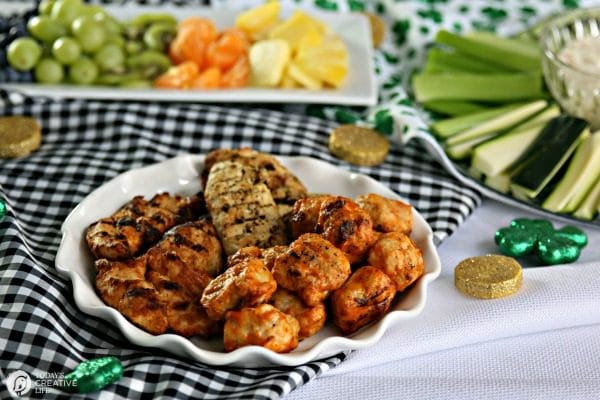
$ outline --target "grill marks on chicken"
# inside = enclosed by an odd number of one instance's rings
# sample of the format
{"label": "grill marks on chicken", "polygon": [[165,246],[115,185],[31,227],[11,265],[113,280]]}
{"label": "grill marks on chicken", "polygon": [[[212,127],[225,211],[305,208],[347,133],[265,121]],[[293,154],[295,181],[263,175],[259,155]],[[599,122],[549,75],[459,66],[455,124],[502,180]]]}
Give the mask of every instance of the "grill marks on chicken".
{"label": "grill marks on chicken", "polygon": [[174,226],[197,218],[201,209],[201,200],[199,196],[186,197],[163,193],[155,195],[151,200],[146,200],[141,196],[136,196],[110,217],[101,219],[89,226],[86,232],[86,240],[89,248],[96,258],[105,258],[111,260],[125,260],[137,256],[159,240],[166,231]]}
{"label": "grill marks on chicken", "polygon": [[222,249],[214,228],[208,221],[197,221],[181,225],[166,234],[164,238],[144,255],[125,261],[113,261],[102,259],[96,261],[97,274],[96,285],[98,291],[105,302],[119,311],[133,322],[150,333],[157,334],[165,333],[169,329],[184,336],[202,335],[209,336],[220,331],[220,325],[209,318],[199,301],[203,291],[213,277],[219,273],[223,255]]}
{"label": "grill marks on chicken", "polygon": [[241,248],[249,246],[268,247],[285,244],[287,240],[284,225],[272,195],[267,186],[258,180],[258,172],[255,168],[231,161],[223,161],[213,165],[206,184],[205,197],[207,208],[220,237],[227,255],[231,255]]}
{"label": "grill marks on chicken", "polygon": [[239,149],[221,149],[210,152],[205,159],[205,167],[201,175],[203,188],[206,186],[212,167],[219,162],[229,161],[250,167],[256,171],[256,177],[257,181],[266,185],[272,196],[277,206],[279,214],[283,219],[290,212],[296,200],[307,196],[307,190],[300,180],[285,167],[273,156],[255,151],[249,148],[241,148]]}

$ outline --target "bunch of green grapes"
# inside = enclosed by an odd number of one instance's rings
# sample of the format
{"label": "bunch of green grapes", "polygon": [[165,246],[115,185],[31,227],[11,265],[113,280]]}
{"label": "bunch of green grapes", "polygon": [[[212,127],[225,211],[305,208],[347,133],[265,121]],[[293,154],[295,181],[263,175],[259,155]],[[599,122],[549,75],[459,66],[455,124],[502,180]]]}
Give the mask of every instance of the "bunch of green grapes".
{"label": "bunch of green grapes", "polygon": [[37,82],[49,84],[68,83],[89,85],[94,84],[133,87],[151,87],[152,80],[169,68],[171,64],[166,53],[169,43],[175,35],[177,23],[173,17],[167,14],[143,14],[126,23],[122,23],[110,15],[100,6],[83,4],[81,0],[41,0],[38,10],[39,14],[28,21],[27,28],[30,36],[16,39],[7,47],[7,58],[10,65],[20,71],[33,71]]}

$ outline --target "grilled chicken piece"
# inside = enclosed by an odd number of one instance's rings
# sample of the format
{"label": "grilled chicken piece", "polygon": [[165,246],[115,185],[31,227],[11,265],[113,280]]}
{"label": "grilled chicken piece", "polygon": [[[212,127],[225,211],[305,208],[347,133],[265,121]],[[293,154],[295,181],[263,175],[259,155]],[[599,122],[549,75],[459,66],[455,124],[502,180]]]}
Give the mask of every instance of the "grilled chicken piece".
{"label": "grilled chicken piece", "polygon": [[276,258],[287,250],[288,247],[283,245],[279,245],[264,249],[253,246],[242,248],[232,255],[228,257],[228,265],[233,265],[247,259],[257,259],[262,260],[269,271],[271,271],[273,267]]}
{"label": "grilled chicken piece", "polygon": [[317,196],[311,196],[298,200],[294,205],[289,218],[291,235],[295,239],[305,233],[314,233],[319,217],[321,206],[326,202],[330,202],[334,200],[336,196],[328,195],[321,195]]}
{"label": "grilled chicken piece", "polygon": [[260,259],[244,259],[232,265],[222,274],[211,281],[205,289],[201,299],[201,303],[205,308],[209,317],[215,320],[223,319],[227,311],[241,308],[247,306],[252,307],[267,302],[276,289],[277,285],[271,273]]}
{"label": "grilled chicken piece", "polygon": [[345,283],[332,294],[331,301],[334,323],[346,334],[352,333],[371,322],[379,319],[387,312],[396,293],[395,283],[384,272],[371,266],[363,266],[355,271]]}
{"label": "grilled chicken piece", "polygon": [[106,259],[97,260],[95,264],[97,271],[96,286],[102,298],[106,304],[116,309],[138,326],[153,334],[160,334],[165,332],[168,327],[165,304],[161,300],[159,294],[153,285],[145,279],[146,267],[146,258],[143,256],[138,258],[126,261],[110,261]]}
{"label": "grilled chicken piece", "polygon": [[223,252],[214,227],[207,221],[197,221],[181,225],[168,232],[160,243],[151,248],[145,255],[126,261],[112,261],[101,259],[96,261],[97,273],[96,286],[101,296],[107,304],[115,308],[132,321],[149,332],[155,334],[165,333],[168,329],[184,336],[202,335],[209,336],[220,331],[220,325],[209,318],[206,312],[198,303],[204,289],[219,270]]}
{"label": "grilled chicken piece", "polygon": [[370,194],[362,195],[356,198],[357,204],[369,214],[373,222],[373,227],[376,231],[383,232],[401,232],[407,235],[411,234],[413,222],[412,206],[404,202],[388,198],[372,193]]}
{"label": "grilled chicken piece", "polygon": [[271,298],[270,303],[279,310],[286,314],[290,315],[297,319],[300,326],[299,334],[299,339],[303,339],[311,336],[318,332],[324,325],[326,321],[326,311],[323,303],[313,306],[306,306],[301,299],[295,294],[282,288],[278,288]]}
{"label": "grilled chicken piece", "polygon": [[241,248],[249,246],[266,247],[285,244],[287,240],[284,225],[270,191],[266,185],[257,181],[257,172],[255,168],[231,161],[223,161],[215,164],[211,169],[205,191],[205,201],[213,222],[218,232],[227,255],[231,255]]}
{"label": "grilled chicken piece", "polygon": [[425,266],[421,251],[411,239],[406,235],[400,232],[390,232],[382,235],[369,250],[368,259],[369,264],[380,269],[384,272],[395,282],[397,291],[401,292],[423,275]]}
{"label": "grilled chicken piece", "polygon": [[172,196],[167,193],[156,194],[149,202],[141,196],[136,196],[110,217],[103,218],[89,226],[86,232],[86,240],[89,248],[96,258],[105,258],[111,260],[124,260],[137,256],[159,240],[165,231],[176,225],[196,218],[201,210],[201,201],[199,196],[185,197],[176,195]]}
{"label": "grilled chicken piece", "polygon": [[271,155],[255,151],[249,148],[241,148],[239,149],[221,149],[210,152],[206,157],[204,162],[205,167],[201,174],[203,188],[207,184],[209,173],[214,165],[219,162],[226,161],[232,161],[255,168],[258,172],[258,181],[265,184],[271,193],[274,200],[277,205],[279,213],[283,218],[290,212],[292,207],[296,200],[307,196],[307,191],[305,187],[295,175],[294,175],[275,158]]}
{"label": "grilled chicken piece", "polygon": [[309,306],[317,306],[324,301],[330,291],[337,289],[344,283],[349,276],[351,271],[349,262],[341,250],[318,234],[309,234],[301,236],[291,243],[287,251],[275,259],[273,270],[273,275],[278,285],[297,294]]}
{"label": "grilled chicken piece", "polygon": [[294,317],[286,314],[267,304],[262,304],[255,308],[244,308],[239,311],[231,311],[227,313],[224,328],[224,344],[225,350],[229,352],[241,347],[251,345],[258,345],[280,353],[290,352],[297,347],[298,341],[299,323]]}

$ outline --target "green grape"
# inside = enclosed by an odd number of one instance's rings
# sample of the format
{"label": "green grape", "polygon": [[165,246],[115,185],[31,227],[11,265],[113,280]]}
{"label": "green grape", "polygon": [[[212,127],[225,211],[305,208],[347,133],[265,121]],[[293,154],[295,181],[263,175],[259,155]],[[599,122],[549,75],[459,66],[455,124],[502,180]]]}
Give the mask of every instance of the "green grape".
{"label": "green grape", "polygon": [[49,16],[51,13],[52,8],[55,2],[55,0],[42,0],[39,4],[38,8],[38,12],[40,15],[44,15]]}
{"label": "green grape", "polygon": [[55,60],[51,58],[43,58],[36,64],[34,72],[36,81],[41,83],[50,84],[56,84],[61,82],[64,77],[64,73],[62,65]]}
{"label": "green grape", "polygon": [[101,6],[92,4],[87,4],[82,6],[79,16],[93,16],[96,14],[100,13],[104,14],[106,13],[104,9]]}
{"label": "green grape", "polygon": [[109,15],[103,12],[96,12],[92,17],[95,21],[102,25],[106,32],[110,35],[119,35],[123,32],[123,28],[121,24],[115,19]]}
{"label": "green grape", "polygon": [[82,7],[81,0],[56,0],[52,7],[50,16],[54,19],[60,22],[65,26],[70,26],[73,21],[80,15],[80,11]]}
{"label": "green grape", "polygon": [[61,37],[54,42],[52,48],[52,54],[55,59],[59,62],[64,65],[68,65],[73,63],[80,57],[81,53],[81,47],[77,41],[70,37]]}
{"label": "green grape", "polygon": [[90,16],[83,16],[75,19],[71,25],[71,32],[80,44],[83,51],[85,52],[92,53],[98,50],[103,44],[106,38],[106,33],[101,25]]}
{"label": "green grape", "polygon": [[90,59],[86,57],[80,58],[72,64],[69,69],[69,78],[73,83],[78,84],[85,84],[83,85],[91,84],[95,81],[99,73],[99,69],[97,65]]}
{"label": "green grape", "polygon": [[125,59],[125,55],[122,49],[116,45],[112,44],[106,44],[97,51],[94,56],[94,60],[100,68],[100,69],[105,71],[110,70],[114,70],[124,66]]}
{"label": "green grape", "polygon": [[11,42],[7,49],[7,59],[10,65],[14,68],[21,71],[26,71],[32,69],[41,57],[42,50],[39,44],[31,38],[27,37],[22,37]]}
{"label": "green grape", "polygon": [[47,16],[44,15],[40,16],[36,16],[30,19],[27,24],[28,31],[34,38],[46,43],[51,43],[58,38],[67,34],[67,32],[65,27],[61,24]]}
{"label": "green grape", "polygon": [[125,46],[126,44],[125,40],[122,36],[118,35],[111,35],[107,37],[105,41],[105,45],[110,44],[115,45],[120,48],[120,49],[125,50]]}

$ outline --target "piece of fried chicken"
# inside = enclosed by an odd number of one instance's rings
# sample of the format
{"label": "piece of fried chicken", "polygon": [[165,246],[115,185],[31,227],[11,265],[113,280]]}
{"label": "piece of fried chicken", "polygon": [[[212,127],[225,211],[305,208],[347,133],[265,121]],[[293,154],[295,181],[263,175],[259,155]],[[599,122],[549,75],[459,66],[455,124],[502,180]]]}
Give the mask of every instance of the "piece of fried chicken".
{"label": "piece of fried chicken", "polygon": [[395,283],[397,291],[401,292],[423,275],[425,266],[421,251],[412,240],[411,238],[400,232],[391,232],[381,235],[369,251],[368,258],[368,264],[380,269],[388,275]]}
{"label": "piece of fried chicken", "polygon": [[339,327],[344,334],[349,334],[382,317],[388,310],[396,293],[395,284],[384,272],[377,268],[370,266],[363,266],[355,271],[345,283],[331,295],[331,305],[335,325]]}
{"label": "piece of fried chicken", "polygon": [[253,308],[243,308],[238,311],[231,311],[227,312],[224,326],[224,344],[225,350],[229,352],[241,347],[251,345],[255,345],[262,346],[273,351],[281,353],[289,352],[296,348],[298,344],[299,323],[294,317],[286,314],[268,304],[263,304]]}
{"label": "piece of fried chicken", "polygon": [[300,327],[299,334],[299,339],[303,339],[311,336],[317,333],[324,325],[326,321],[326,311],[323,303],[313,306],[308,306],[294,293],[280,287],[276,291],[271,298],[270,302],[274,307],[283,312],[294,317],[298,322]]}
{"label": "piece of fried chicken", "polygon": [[383,232],[401,232],[409,236],[412,231],[413,221],[413,213],[412,206],[401,201],[384,197],[377,194],[372,193],[356,197],[357,204],[369,214],[373,223],[373,227],[376,231]]}
{"label": "piece of fried chicken", "polygon": [[109,217],[103,218],[91,224],[86,231],[86,242],[93,255],[97,258],[103,258],[111,260],[125,260],[136,256],[144,252],[147,248],[155,243],[162,237],[163,233],[174,226],[197,218],[202,209],[201,199],[197,196],[187,197],[165,193],[156,194],[150,201],[146,200],[141,196],[137,196]]}
{"label": "piece of fried chicken", "polygon": [[95,264],[97,269],[96,287],[103,300],[110,306],[115,308],[137,325],[152,334],[160,334],[171,330],[184,336],[209,336],[220,331],[219,324],[209,318],[206,312],[199,304],[200,295],[216,273],[215,266],[224,255],[213,226],[207,221],[196,221],[179,226],[168,232],[160,243],[153,247],[145,254],[136,258],[124,261],[97,260]]}
{"label": "piece of fried chicken", "polygon": [[223,273],[212,280],[204,290],[201,299],[201,303],[205,308],[209,317],[215,320],[220,320],[224,318],[226,312],[244,307],[252,307],[267,302],[278,286],[269,270],[261,259],[253,258],[248,258],[241,260],[230,266]]}
{"label": "piece of fried chicken", "polygon": [[329,293],[342,285],[351,273],[350,264],[344,253],[320,235],[308,233],[301,236],[290,244],[286,252],[278,256],[275,260],[273,268],[273,275],[278,284],[285,289],[295,292],[309,306],[317,306],[322,303]]}

